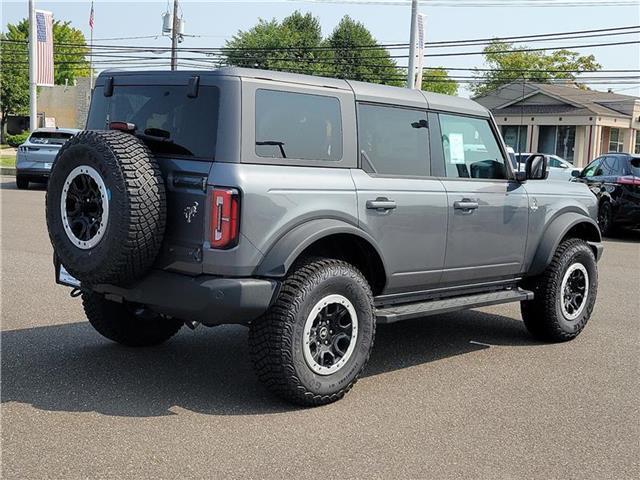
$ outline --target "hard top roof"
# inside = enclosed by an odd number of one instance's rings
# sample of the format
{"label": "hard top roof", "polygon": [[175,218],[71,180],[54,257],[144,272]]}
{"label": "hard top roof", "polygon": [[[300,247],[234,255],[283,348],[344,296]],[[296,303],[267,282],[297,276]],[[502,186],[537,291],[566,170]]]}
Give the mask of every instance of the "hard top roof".
{"label": "hard top roof", "polygon": [[106,77],[140,76],[157,81],[162,78],[173,81],[186,82],[193,76],[209,77],[226,76],[261,79],[285,83],[300,84],[351,91],[354,93],[356,100],[377,103],[391,104],[466,114],[486,117],[490,115],[487,109],[474,101],[464,98],[398,87],[348,80],[276,71],[234,67],[224,67],[216,70],[143,71],[115,70],[107,70],[102,72],[96,82],[97,86],[103,85]]}

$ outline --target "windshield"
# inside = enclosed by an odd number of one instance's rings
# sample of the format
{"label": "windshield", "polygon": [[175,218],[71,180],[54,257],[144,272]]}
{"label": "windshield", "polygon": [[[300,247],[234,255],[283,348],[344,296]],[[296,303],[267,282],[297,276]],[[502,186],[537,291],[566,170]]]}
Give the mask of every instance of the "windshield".
{"label": "windshield", "polygon": [[132,123],[136,126],[135,134],[141,138],[154,153],[190,156],[211,159],[215,157],[218,109],[218,88],[201,85],[197,97],[191,99],[187,94],[187,86],[115,86],[111,97],[104,96],[102,87],[97,87],[94,92],[86,129],[107,129],[110,122],[125,122]]}

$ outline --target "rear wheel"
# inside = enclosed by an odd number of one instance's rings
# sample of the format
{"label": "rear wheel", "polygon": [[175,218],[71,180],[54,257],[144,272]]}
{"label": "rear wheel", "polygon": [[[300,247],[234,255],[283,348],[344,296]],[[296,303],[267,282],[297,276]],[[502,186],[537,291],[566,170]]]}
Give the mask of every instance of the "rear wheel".
{"label": "rear wheel", "polygon": [[28,178],[18,175],[16,177],[16,182],[17,188],[23,190],[28,189],[29,185],[29,181]]}
{"label": "rear wheel", "polygon": [[605,200],[599,205],[598,212],[598,225],[601,231],[602,235],[610,235],[613,230],[613,210],[610,202]]}
{"label": "rear wheel", "polygon": [[529,281],[528,287],[535,292],[534,300],[521,302],[521,311],[525,325],[532,335],[540,340],[558,342],[573,339],[584,329],[592,313],[596,299],[598,278],[595,257],[591,249],[583,239],[567,239],[557,248],[551,263],[541,275]]}
{"label": "rear wheel", "polygon": [[255,368],[259,377],[273,393],[291,402],[307,406],[327,404],[342,398],[353,386],[367,363],[373,343],[375,331],[375,318],[371,291],[367,282],[357,269],[344,261],[325,259],[306,260],[293,267],[283,284],[277,299],[267,313],[251,324],[249,340],[250,350]]}
{"label": "rear wheel", "polygon": [[184,323],[180,320],[165,318],[141,308],[137,308],[131,305],[118,303],[107,300],[102,295],[92,292],[83,292],[82,297],[84,310],[88,320],[98,333],[115,342],[132,347],[143,347],[157,345],[166,341],[178,332]]}

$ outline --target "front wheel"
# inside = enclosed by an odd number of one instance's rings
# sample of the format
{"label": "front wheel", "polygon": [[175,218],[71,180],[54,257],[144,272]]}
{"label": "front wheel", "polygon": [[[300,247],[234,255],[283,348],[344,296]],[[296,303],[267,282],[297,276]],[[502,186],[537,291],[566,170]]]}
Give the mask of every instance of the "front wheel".
{"label": "front wheel", "polygon": [[115,342],[132,347],[145,347],[157,345],[164,342],[176,334],[183,325],[182,321],[169,318],[164,318],[140,308],[136,309],[131,305],[113,302],[106,299],[102,295],[92,292],[84,292],[82,296],[83,306],[88,320],[98,333]]}
{"label": "front wheel", "polygon": [[546,341],[559,342],[573,339],[584,329],[594,308],[597,292],[597,268],[594,253],[584,240],[572,238],[564,241],[559,245],[549,266],[541,275],[529,281],[527,286],[533,289],[535,296],[533,300],[521,302],[521,311],[525,326],[534,337]]}
{"label": "front wheel", "polygon": [[375,330],[375,318],[371,289],[361,273],[353,266],[343,261],[330,259],[314,259],[301,262],[295,266],[284,281],[276,301],[264,315],[251,324],[249,339],[250,351],[257,374],[269,390],[288,401],[307,406],[327,404],[342,398],[353,386],[367,363],[374,340]]}

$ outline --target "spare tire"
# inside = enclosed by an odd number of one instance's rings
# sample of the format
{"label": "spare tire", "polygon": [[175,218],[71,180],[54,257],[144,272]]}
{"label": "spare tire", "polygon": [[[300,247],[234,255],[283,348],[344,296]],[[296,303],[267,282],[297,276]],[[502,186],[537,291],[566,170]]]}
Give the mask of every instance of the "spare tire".
{"label": "spare tire", "polygon": [[58,153],[49,179],[46,197],[46,218],[50,240],[61,263],[69,273],[85,284],[105,284],[125,285],[142,276],[153,263],[160,249],[166,222],[166,198],[164,182],[158,163],[145,145],[133,135],[118,131],[84,131],[67,141]]}

